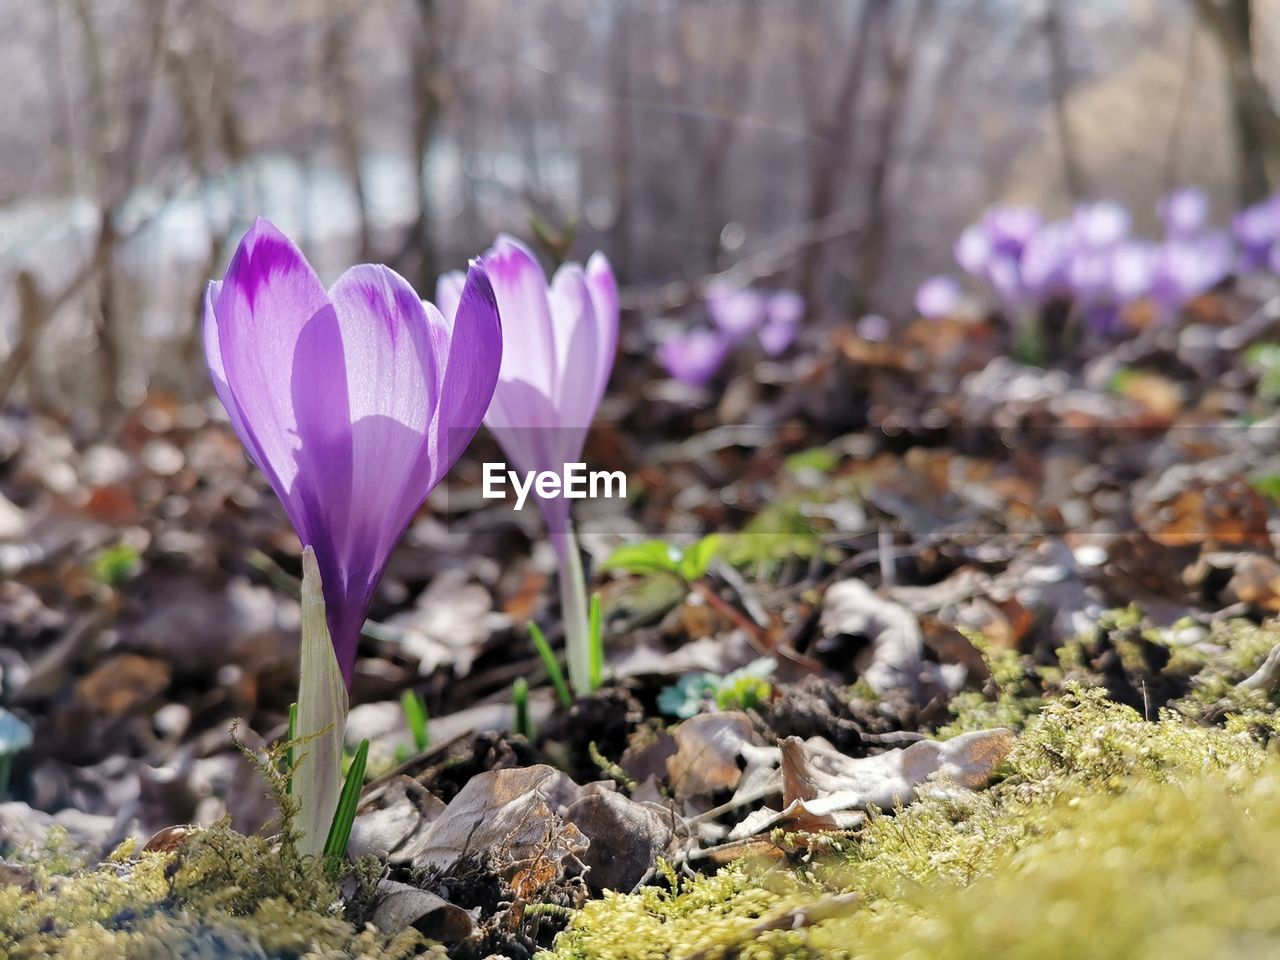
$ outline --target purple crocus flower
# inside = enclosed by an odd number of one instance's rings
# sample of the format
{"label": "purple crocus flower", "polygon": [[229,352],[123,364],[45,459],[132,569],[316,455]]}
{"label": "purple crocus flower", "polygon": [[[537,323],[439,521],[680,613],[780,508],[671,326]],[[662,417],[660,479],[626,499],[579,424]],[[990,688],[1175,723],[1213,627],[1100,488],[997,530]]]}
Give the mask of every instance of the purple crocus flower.
{"label": "purple crocus flower", "polygon": [[428,493],[438,484],[479,426],[497,381],[502,348],[498,310],[488,276],[478,265],[469,269],[454,318],[447,322],[433,305],[422,302],[408,283],[386,266],[363,265],[350,268],[327,292],[298,248],[269,222],[259,219],[243,238],[221,282],[211,282],[206,289],[203,334],[207,361],[217,393],[240,439],[277,494],[302,543],[314,548],[321,574],[328,625],[338,664],[349,687],[353,674],[360,631],[390,553]]}
{"label": "purple crocus flower", "polygon": [[715,375],[724,361],[731,344],[728,338],[718,330],[697,328],[687,332],[671,336],[659,344],[657,350],[658,358],[671,377],[689,386],[704,387]]}
{"label": "purple crocus flower", "polygon": [[1239,261],[1236,268],[1241,272],[1250,272],[1268,267],[1272,249],[1280,235],[1280,194],[1267,200],[1244,209],[1233,218],[1232,231],[1239,246]]}
{"label": "purple crocus flower", "polygon": [[799,331],[799,325],[805,310],[805,299],[797,292],[790,290],[781,290],[771,295],[768,299],[765,323],[758,330],[758,338],[765,353],[772,357],[780,356],[790,345]]}
{"label": "purple crocus flower", "polygon": [[981,222],[969,225],[963,229],[956,241],[953,250],[954,257],[963,270],[975,277],[985,278],[994,253],[993,245]]}
{"label": "purple crocus flower", "polygon": [[1036,298],[1043,301],[1055,296],[1061,296],[1070,292],[1069,272],[1074,255],[1078,248],[1077,230],[1071,220],[1046,223],[1027,243],[1021,257],[1020,266],[1022,282],[1027,290]]}
{"label": "purple crocus flower", "polygon": [[1071,216],[1078,243],[1083,246],[1095,250],[1109,247],[1123,240],[1128,236],[1131,220],[1128,210],[1119,204],[1108,200],[1079,205]]}
{"label": "purple crocus flower", "polygon": [[[531,249],[504,233],[482,259],[504,321],[504,349],[497,387],[485,421],[518,471],[563,471],[565,463],[580,461],[586,436],[609,379],[617,346],[619,315],[618,288],[610,265],[602,253],[594,253],[585,267],[569,262],[559,268],[550,283]],[[464,280],[461,273],[441,276],[436,295],[446,316],[455,307]],[[552,532],[563,530],[568,518],[568,500],[539,501]]]}
{"label": "purple crocus flower", "polygon": [[1030,208],[1000,204],[988,208],[978,222],[967,227],[956,241],[954,252],[957,261],[966,272],[990,284],[1008,301],[1015,301],[1021,297],[1023,289],[1019,265],[1025,247],[1035,235],[1041,224],[1040,214]]}
{"label": "purple crocus flower", "polygon": [[1166,235],[1170,237],[1186,237],[1196,234],[1204,228],[1208,221],[1210,203],[1206,192],[1197,188],[1184,188],[1171,193],[1162,200],[1158,206],[1158,212],[1164,224]]}
{"label": "purple crocus flower", "polygon": [[1161,257],[1160,248],[1148,242],[1133,240],[1118,244],[1110,254],[1110,286],[1112,295],[1122,303],[1129,303],[1144,298],[1150,294],[1155,283]]}
{"label": "purple crocus flower", "polygon": [[716,278],[708,284],[706,296],[706,308],[711,321],[728,337],[735,341],[740,340],[756,331],[766,320],[769,304],[766,294],[752,287],[740,287],[723,278]]}
{"label": "purple crocus flower", "polygon": [[926,319],[940,319],[954,314],[960,303],[962,291],[959,282],[950,276],[940,275],[926,280],[918,287],[914,302],[917,312]]}
{"label": "purple crocus flower", "polygon": [[1178,309],[1189,301],[1207,292],[1221,282],[1232,270],[1234,252],[1230,237],[1226,233],[1216,232],[1188,238],[1168,241],[1162,246],[1160,259],[1153,287],[1153,295],[1161,305],[1170,310]]}
{"label": "purple crocus flower", "polygon": [[985,212],[981,221],[983,227],[996,251],[1016,257],[1039,228],[1041,224],[1041,215],[1034,208],[1012,205],[998,204],[991,207]]}
{"label": "purple crocus flower", "polygon": [[[549,283],[533,252],[514,238],[501,234],[483,258],[504,323],[504,348],[497,388],[484,420],[515,468],[526,475],[552,473],[564,476],[567,464],[580,462],[587,434],[611,373],[617,345],[620,306],[616,279],[604,254],[594,253],[585,268],[573,262],[562,265]],[[534,493],[545,518],[559,566],[562,611],[571,684],[581,694],[593,689],[585,576],[571,523],[569,498],[543,495],[535,486]],[[451,307],[462,279],[456,274],[440,278],[437,297]]]}

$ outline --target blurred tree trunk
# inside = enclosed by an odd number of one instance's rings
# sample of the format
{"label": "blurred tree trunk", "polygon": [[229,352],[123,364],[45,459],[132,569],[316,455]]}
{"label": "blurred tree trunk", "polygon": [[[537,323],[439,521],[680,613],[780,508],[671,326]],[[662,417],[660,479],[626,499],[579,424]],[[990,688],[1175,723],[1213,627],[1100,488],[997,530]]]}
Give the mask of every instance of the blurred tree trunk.
{"label": "blurred tree trunk", "polygon": [[1081,164],[1077,156],[1066,107],[1066,100],[1070,86],[1070,75],[1063,17],[1058,4],[1050,0],[1046,5],[1043,27],[1049,62],[1049,82],[1055,126],[1057,130],[1062,159],[1064,179],[1069,197],[1074,201],[1083,199],[1084,185]]}
{"label": "blurred tree trunk", "polygon": [[[420,290],[433,292],[439,269],[438,256],[434,242],[431,200],[425,178],[428,153],[450,92],[449,78],[444,63],[446,45],[441,37],[442,23],[437,0],[414,0],[412,5],[419,23],[410,44],[410,76],[413,113],[411,132],[411,146],[414,163],[413,192],[415,219],[404,244],[396,258],[400,272],[417,283]],[[460,16],[464,5],[458,4]]]}
{"label": "blurred tree trunk", "polygon": [[609,38],[608,55],[609,62],[608,81],[613,108],[610,112],[610,156],[614,202],[614,216],[610,231],[613,264],[626,276],[632,272],[632,250],[631,239],[633,208],[632,162],[634,147],[632,137],[632,83],[629,36],[630,22],[630,0],[615,0]]}
{"label": "blurred tree trunk", "polygon": [[[825,103],[822,87],[830,63],[820,52],[822,38],[814,35],[815,20],[798,20],[800,84],[802,104],[809,144],[807,197],[803,215],[806,223],[815,224],[833,213],[842,173],[850,163],[850,150],[856,108],[864,89],[875,21],[884,17],[891,0],[863,0],[860,8],[836,93],[830,104]],[[806,301],[813,302],[816,291],[816,282],[823,259],[821,247],[812,250],[802,261],[799,288]]]}
{"label": "blurred tree trunk", "polygon": [[94,320],[102,371],[101,398],[105,411],[116,407],[124,364],[122,318],[117,314],[114,263],[120,237],[115,217],[138,183],[142,165],[142,153],[152,111],[155,78],[161,65],[166,39],[168,0],[143,0],[150,34],[138,75],[124,99],[123,122],[113,126],[108,96],[109,88],[102,52],[102,41],[87,0],[73,0],[73,10],[81,28],[85,63],[88,74],[93,162],[99,206],[97,239],[90,263],[96,266],[96,296]]}
{"label": "blurred tree trunk", "polygon": [[872,141],[875,151],[867,176],[865,210],[862,229],[855,237],[855,266],[849,307],[852,313],[862,313],[871,306],[881,272],[891,222],[890,209],[891,177],[899,155],[898,146],[899,130],[908,106],[916,52],[928,44],[927,38],[936,10],[936,0],[918,0],[911,15],[904,20],[901,36],[896,38],[891,35],[889,18],[881,16],[872,26],[879,35],[879,44],[884,61],[884,90],[879,116]]}
{"label": "blurred tree trunk", "polygon": [[191,325],[181,348],[181,374],[177,386],[191,397],[203,396],[208,389],[202,327],[206,278],[217,276],[227,246],[230,223],[211,211],[211,200],[204,188],[212,172],[215,154],[220,153],[225,164],[235,167],[245,159],[247,151],[233,103],[234,65],[227,19],[209,13],[208,6],[195,6],[185,9],[189,19],[180,27],[206,41],[184,50],[166,50],[166,70],[171,91],[180,107],[180,139],[184,153],[200,183],[205,224],[211,241],[201,278],[192,294],[189,313]]}
{"label": "blurred tree trunk", "polygon": [[334,112],[334,125],[340,159],[353,190],[357,211],[359,262],[370,262],[375,259],[368,213],[367,193],[363,171],[360,126],[358,118],[359,106],[356,95],[356,78],[358,74],[351,61],[349,47],[360,5],[353,5],[347,0],[333,0],[322,47],[322,62],[318,72],[329,80],[330,99]]}
{"label": "blurred tree trunk", "polygon": [[706,237],[706,252],[718,260],[725,221],[725,194],[729,179],[726,168],[750,97],[762,20],[759,0],[740,0],[736,28],[728,46],[732,55],[713,102],[715,114],[697,153],[700,161],[695,179],[696,188],[694,209],[700,212],[699,237]]}
{"label": "blurred tree trunk", "polygon": [[1239,171],[1241,199],[1246,203],[1256,202],[1269,194],[1280,179],[1280,116],[1266,86],[1258,73],[1254,59],[1252,0],[1193,0],[1201,21],[1218,41],[1228,65],[1228,87],[1232,105],[1240,166]]}
{"label": "blurred tree trunk", "polygon": [[[0,366],[0,410],[5,407],[14,388],[32,359],[40,334],[47,327],[49,316],[48,303],[40,290],[35,278],[27,269],[17,272],[16,281],[19,315],[18,338],[9,355]],[[37,406],[38,396],[33,384],[28,393],[33,406]]]}

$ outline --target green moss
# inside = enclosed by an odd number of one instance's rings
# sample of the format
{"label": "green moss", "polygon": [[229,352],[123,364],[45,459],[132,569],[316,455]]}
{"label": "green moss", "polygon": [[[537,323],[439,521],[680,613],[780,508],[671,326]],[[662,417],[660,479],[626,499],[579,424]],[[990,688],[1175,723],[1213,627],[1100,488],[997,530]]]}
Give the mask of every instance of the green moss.
{"label": "green moss", "polygon": [[431,946],[413,929],[393,937],[348,922],[338,887],[318,858],[300,858],[264,839],[239,835],[223,824],[193,836],[177,854],[143,854],[133,859],[126,848],[97,867],[58,877],[37,869],[37,890],[31,893],[13,886],[0,890],[0,956],[31,957],[59,956],[92,958],[189,956],[194,957],[403,957],[420,955]]}
{"label": "green moss", "polygon": [[1003,727],[1019,730],[1044,702],[1041,694],[1045,679],[1038,668],[1015,650],[993,648],[981,633],[966,632],[966,637],[982,655],[988,667],[990,678],[983,691],[963,691],[952,698],[948,708],[956,719],[938,730],[938,737],[945,739],[970,731]]}
{"label": "green moss", "polygon": [[30,857],[36,890],[10,886],[0,890],[0,957],[32,958],[53,956],[105,960],[116,958],[218,957],[313,958],[444,956],[443,948],[429,943],[414,929],[389,936],[352,919],[361,915],[380,865],[365,863],[350,866],[346,877],[356,894],[344,900],[338,882],[320,858],[299,856],[292,841],[293,801],[284,794],[285,776],[277,771],[285,748],[281,744],[251,758],[269,782],[282,812],[280,830],[275,838],[245,837],[223,823],[192,835],[176,853],[145,853],[136,856],[130,843],[95,867],[84,868],[68,857],[56,840]]}
{"label": "green moss", "polygon": [[1280,640],[1280,634],[1273,627],[1260,627],[1248,621],[1234,620],[1216,625],[1201,656],[1200,670],[1193,677],[1189,693],[1174,704],[1180,713],[1206,723],[1223,723],[1228,730],[1248,732],[1264,743],[1269,742],[1280,732],[1280,718],[1277,714],[1276,694],[1261,690],[1241,688],[1239,684],[1259,667],[1269,652]]}
{"label": "green moss", "polygon": [[[679,956],[765,958],[802,957],[873,958],[1122,957],[1270,956],[1280,950],[1280,913],[1268,906],[1280,898],[1280,878],[1272,867],[1280,855],[1280,767],[1253,738],[1168,715],[1154,723],[1094,692],[1073,687],[1029,722],[996,786],[979,794],[927,786],[921,799],[895,816],[874,816],[855,840],[811,864],[735,864],[710,877],[673,882],[672,890],[653,889],[590,903],[558,939],[553,957],[622,960]],[[855,894],[853,905],[831,897]],[[831,916],[822,905],[840,904]]]}

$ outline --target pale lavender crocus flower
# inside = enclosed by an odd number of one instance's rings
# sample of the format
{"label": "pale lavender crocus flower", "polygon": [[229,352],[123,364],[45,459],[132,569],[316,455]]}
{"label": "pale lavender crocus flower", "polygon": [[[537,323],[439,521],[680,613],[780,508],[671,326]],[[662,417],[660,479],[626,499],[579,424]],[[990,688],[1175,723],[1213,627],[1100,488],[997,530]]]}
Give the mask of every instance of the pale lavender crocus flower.
{"label": "pale lavender crocus flower", "polygon": [[1235,253],[1230,237],[1224,232],[1213,232],[1187,238],[1167,241],[1161,248],[1161,256],[1152,290],[1153,297],[1168,310],[1176,310],[1191,300],[1207,292],[1224,280],[1232,270]]}
{"label": "pale lavender crocus flower", "polygon": [[923,318],[936,320],[952,315],[960,305],[962,292],[959,282],[950,276],[940,275],[926,280],[918,286],[914,301],[915,309]]}
{"label": "pale lavender crocus flower", "polygon": [[[517,239],[501,234],[482,259],[502,315],[504,348],[497,388],[484,420],[516,470],[523,474],[552,472],[563,476],[566,464],[580,462],[587,434],[611,374],[617,345],[620,307],[616,279],[603,253],[592,254],[585,267],[575,263],[562,264],[549,283],[534,253]],[[570,515],[570,501],[563,496],[541,497],[534,488],[558,561],[568,663],[572,685],[582,695],[591,689],[586,583]],[[461,273],[442,275],[437,286],[437,299],[447,316],[463,286]]]}
{"label": "pale lavender crocus flower", "polygon": [[1109,247],[1125,239],[1129,234],[1131,219],[1128,210],[1119,204],[1112,201],[1098,201],[1079,205],[1073,213],[1072,220],[1078,241],[1084,247],[1095,250]]}
{"label": "pale lavender crocus flower", "polygon": [[1131,240],[1117,245],[1110,258],[1110,288],[1115,298],[1124,304],[1142,299],[1150,294],[1155,283],[1161,257],[1161,249],[1150,242]]}
{"label": "pale lavender crocus flower", "polygon": [[1189,237],[1204,229],[1208,222],[1210,205],[1209,198],[1204,190],[1197,188],[1183,188],[1173,192],[1161,200],[1158,206],[1158,212],[1164,224],[1166,235],[1170,237]]}
{"label": "pale lavender crocus flower", "polygon": [[775,357],[784,353],[794,340],[799,331],[799,326],[805,310],[805,300],[798,292],[791,290],[780,290],[769,296],[767,303],[766,318],[757,333],[762,349],[768,356]]}
{"label": "pale lavender crocus flower", "polygon": [[1249,272],[1268,267],[1272,251],[1280,237],[1280,194],[1267,200],[1250,206],[1236,214],[1232,222],[1232,231],[1239,248],[1238,261],[1236,267],[1240,272]]}
{"label": "pale lavender crocus flower", "polygon": [[658,344],[657,353],[659,360],[672,378],[689,386],[704,387],[715,375],[724,361],[731,346],[730,340],[720,331],[706,328],[696,328],[689,331],[672,335]]}
{"label": "pale lavender crocus flower", "polygon": [[498,379],[502,342],[497,304],[485,269],[472,265],[462,285],[455,314],[446,320],[436,308],[422,301],[407,282],[386,266],[362,265],[349,269],[327,292],[301,252],[272,223],[259,219],[243,238],[221,282],[210,282],[205,295],[203,333],[207,362],[218,395],[238,436],[277,494],[303,545],[313,547],[320,571],[330,636],[339,668],[349,688],[353,674],[359,636],[376,587],[394,547],[429,492],[439,483],[479,426]]}
{"label": "pale lavender crocus flower", "polygon": [[706,308],[711,321],[728,337],[736,341],[744,338],[757,330],[766,321],[769,303],[765,294],[753,287],[740,287],[723,278],[715,278],[707,285]]}
{"label": "pale lavender crocus flower", "polygon": [[1070,292],[1069,272],[1072,260],[1078,246],[1075,225],[1069,220],[1046,223],[1026,244],[1020,260],[1020,272],[1023,285],[1036,299],[1044,301],[1052,297],[1065,295]]}
{"label": "pale lavender crocus flower", "polygon": [[1031,208],[998,204],[987,209],[979,220],[962,231],[954,247],[955,259],[967,273],[985,281],[995,288],[1006,301],[1018,301],[1024,293],[1019,262],[1026,246],[1036,234],[1041,224],[1040,214]]}

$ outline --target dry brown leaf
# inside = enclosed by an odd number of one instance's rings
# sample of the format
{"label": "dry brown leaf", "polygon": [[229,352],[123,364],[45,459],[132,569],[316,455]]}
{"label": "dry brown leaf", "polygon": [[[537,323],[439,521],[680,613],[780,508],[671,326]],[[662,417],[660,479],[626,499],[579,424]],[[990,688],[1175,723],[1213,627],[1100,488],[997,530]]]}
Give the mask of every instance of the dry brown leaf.
{"label": "dry brown leaf", "polygon": [[675,834],[676,817],[658,804],[634,802],[616,793],[603,792],[585,797],[569,808],[565,818],[591,840],[590,846],[581,859],[588,868],[587,881],[596,894],[606,890],[630,891],[650,873],[659,857],[667,856]]}
{"label": "dry brown leaf", "polygon": [[780,825],[804,831],[849,829],[859,824],[866,809],[890,810],[915,798],[917,787],[936,774],[970,790],[986,785],[996,768],[1012,748],[1014,736],[1007,728],[969,732],[948,741],[920,741],[907,747],[868,757],[852,758],[840,753],[819,737],[805,741],[793,736],[782,741],[779,748],[783,802],[782,810],[763,809],[748,816],[729,834],[730,840],[741,840]]}
{"label": "dry brown leaf", "polygon": [[902,605],[878,595],[860,580],[850,579],[832,585],[827,591],[820,623],[824,634],[829,640],[841,636],[864,636],[870,643],[870,652],[859,666],[862,677],[879,693],[902,687],[913,689],[919,685],[924,644],[920,627],[914,614]]}
{"label": "dry brown leaf", "polygon": [[411,925],[428,937],[448,943],[457,943],[472,935],[475,925],[470,913],[435,894],[398,881],[384,879],[378,882],[377,897],[371,918],[372,923],[385,933],[398,933]]}
{"label": "dry brown leaf", "polygon": [[677,800],[683,802],[696,798],[709,797],[721,791],[734,790],[743,776],[737,761],[742,747],[752,741],[752,727],[750,719],[740,711],[698,715],[680,724],[672,732],[677,747],[675,755],[666,760],[670,785]]}
{"label": "dry brown leaf", "polygon": [[76,701],[101,717],[114,718],[122,715],[149,701],[169,686],[172,668],[168,662],[127,653],[108,659],[76,684]]}

